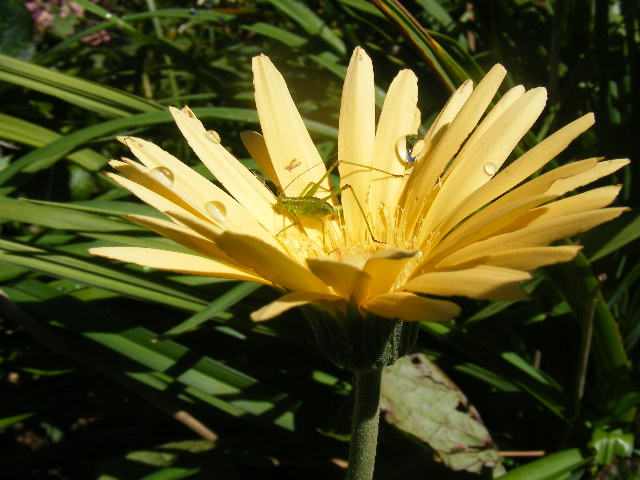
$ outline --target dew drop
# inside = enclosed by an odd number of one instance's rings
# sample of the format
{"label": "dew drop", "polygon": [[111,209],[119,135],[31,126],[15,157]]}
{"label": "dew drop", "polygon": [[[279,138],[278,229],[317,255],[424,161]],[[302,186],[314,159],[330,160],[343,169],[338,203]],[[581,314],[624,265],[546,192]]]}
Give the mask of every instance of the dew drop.
{"label": "dew drop", "polygon": [[396,152],[402,160],[408,163],[414,163],[425,147],[425,143],[422,136],[413,134],[411,135],[401,136],[396,143]]}
{"label": "dew drop", "polygon": [[204,207],[208,214],[218,222],[222,222],[226,219],[227,211],[225,206],[221,202],[215,201],[210,201],[205,204]]}
{"label": "dew drop", "polygon": [[221,140],[219,133],[213,130],[208,130],[205,135],[206,135],[208,139],[212,141],[213,143],[220,144]]}
{"label": "dew drop", "polygon": [[111,13],[107,13],[103,16],[108,19],[112,17],[112,14]]}
{"label": "dew drop", "polygon": [[164,186],[168,188],[172,187],[174,180],[174,176],[172,172],[168,168],[164,167],[156,167],[149,172],[149,175],[158,182]]}
{"label": "dew drop", "polygon": [[492,176],[497,172],[497,168],[495,164],[490,162],[489,162],[484,165],[484,171],[487,175]]}
{"label": "dew drop", "polygon": [[417,104],[418,98],[417,96],[413,96],[412,99],[412,100],[415,104],[416,102]]}

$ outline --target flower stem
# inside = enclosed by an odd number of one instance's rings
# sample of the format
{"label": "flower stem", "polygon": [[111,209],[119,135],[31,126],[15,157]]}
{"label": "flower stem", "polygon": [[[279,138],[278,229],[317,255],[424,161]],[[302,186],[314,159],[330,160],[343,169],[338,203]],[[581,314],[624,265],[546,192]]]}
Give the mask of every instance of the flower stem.
{"label": "flower stem", "polygon": [[352,420],[351,441],[348,460],[349,464],[347,475],[347,480],[371,480],[373,475],[377,444],[379,417],[380,391],[382,372],[382,368],[370,371],[355,371],[355,400]]}

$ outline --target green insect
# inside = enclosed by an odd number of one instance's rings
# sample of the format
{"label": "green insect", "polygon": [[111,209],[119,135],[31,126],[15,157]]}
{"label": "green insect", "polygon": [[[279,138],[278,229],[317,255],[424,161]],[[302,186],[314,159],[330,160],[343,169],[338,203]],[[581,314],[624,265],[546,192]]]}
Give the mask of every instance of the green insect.
{"label": "green insect", "polygon": [[343,161],[336,161],[328,168],[326,173],[321,177],[317,183],[311,183],[303,190],[299,196],[287,196],[284,191],[279,193],[275,207],[276,211],[283,214],[288,214],[293,218],[295,223],[288,226],[283,229],[279,233],[294,225],[301,226],[300,218],[306,218],[322,222],[327,218],[329,218],[342,215],[342,207],[331,205],[328,200],[340,194],[346,190],[351,190],[357,205],[365,221],[368,233],[373,241],[377,243],[383,243],[376,239],[370,225],[363,208],[351,185],[347,184],[336,190],[324,197],[318,198],[314,196],[317,192],[321,184],[331,173],[339,163],[343,163],[381,172],[396,177],[402,177],[403,175],[395,174],[376,168],[355,163]]}

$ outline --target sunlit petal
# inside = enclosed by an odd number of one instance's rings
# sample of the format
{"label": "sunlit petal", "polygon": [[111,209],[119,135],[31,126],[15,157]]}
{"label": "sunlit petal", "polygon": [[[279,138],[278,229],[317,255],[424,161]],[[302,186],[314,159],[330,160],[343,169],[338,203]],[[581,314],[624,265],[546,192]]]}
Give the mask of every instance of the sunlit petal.
{"label": "sunlit petal", "polygon": [[338,143],[338,161],[345,162],[338,165],[342,188],[349,184],[353,190],[342,195],[342,205],[348,232],[353,241],[363,241],[369,234],[365,224],[367,220],[361,212],[362,205],[367,199],[371,177],[371,170],[352,164],[356,162],[369,167],[373,160],[375,133],[375,97],[373,73],[373,66],[371,60],[361,48],[357,46],[352,55],[344,82],[340,112]]}
{"label": "sunlit petal", "polygon": [[262,183],[240,162],[223,147],[215,134],[206,130],[202,124],[187,107],[181,110],[170,107],[170,111],[176,123],[190,146],[215,177],[224,187],[241,205],[248,206],[250,214],[268,231],[273,234],[277,233],[282,227],[280,217],[274,210],[275,198],[272,192]]}
{"label": "sunlit petal", "polygon": [[297,291],[285,295],[250,314],[252,319],[257,322],[268,320],[277,316],[293,308],[305,305],[313,302],[322,301],[330,301],[340,299],[331,295],[314,292],[301,291]]}
{"label": "sunlit petal", "polygon": [[212,259],[198,256],[165,250],[137,247],[96,247],[88,250],[91,254],[161,270],[165,270],[194,275],[225,278],[269,284],[271,283],[247,270],[240,269]]}
{"label": "sunlit petal", "polygon": [[518,283],[530,279],[530,275],[523,271],[484,265],[467,267],[461,266],[457,269],[446,269],[430,272],[419,276],[406,283],[404,288],[410,291],[441,296],[464,296],[477,299],[496,300],[524,300],[528,298]]}
{"label": "sunlit petal", "polygon": [[490,255],[499,251],[547,245],[556,240],[572,236],[587,230],[595,226],[615,218],[625,211],[625,208],[610,208],[578,213],[530,225],[513,231],[471,244],[453,253],[442,261],[443,264],[460,264],[486,255]]}
{"label": "sunlit petal", "polygon": [[[308,132],[292,99],[284,79],[267,56],[261,55],[253,58],[253,67],[256,105],[265,142],[277,176],[278,182],[289,196],[297,196],[311,184],[317,182],[325,172],[325,166]],[[330,188],[328,178],[322,184],[327,192]]]}
{"label": "sunlit petal", "polygon": [[375,297],[367,302],[363,307],[368,311],[382,317],[407,321],[444,322],[451,320],[460,313],[460,307],[454,303],[448,301],[421,297],[411,293],[405,292],[396,292],[382,295]]}

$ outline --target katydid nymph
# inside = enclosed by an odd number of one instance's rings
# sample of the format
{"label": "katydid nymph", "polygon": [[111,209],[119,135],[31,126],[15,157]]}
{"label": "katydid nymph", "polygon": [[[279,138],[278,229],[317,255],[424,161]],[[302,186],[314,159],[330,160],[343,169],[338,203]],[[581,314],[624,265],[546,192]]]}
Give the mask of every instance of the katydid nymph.
{"label": "katydid nymph", "polygon": [[342,215],[342,207],[331,205],[328,200],[340,194],[346,190],[350,190],[365,222],[367,230],[372,240],[377,243],[383,243],[376,239],[374,235],[364,210],[360,201],[353,190],[352,185],[347,184],[325,196],[320,198],[314,196],[317,192],[321,184],[339,163],[343,163],[381,172],[396,177],[401,177],[404,175],[396,174],[372,167],[350,162],[342,161],[335,161],[327,170],[317,183],[311,183],[303,190],[299,196],[287,196],[285,193],[286,187],[277,197],[275,208],[279,213],[288,214],[294,219],[294,223],[284,228],[279,233],[294,225],[301,225],[300,218],[306,218],[322,222],[327,218],[337,215]]}

